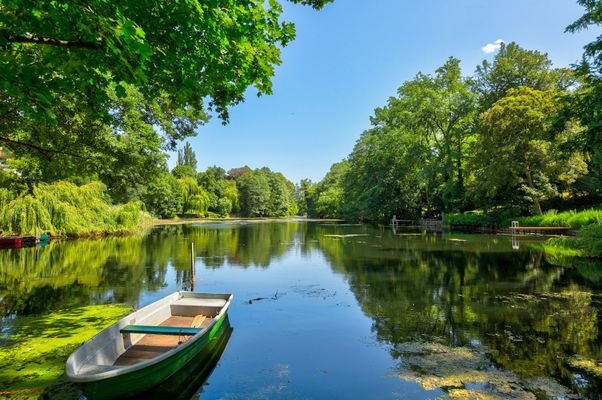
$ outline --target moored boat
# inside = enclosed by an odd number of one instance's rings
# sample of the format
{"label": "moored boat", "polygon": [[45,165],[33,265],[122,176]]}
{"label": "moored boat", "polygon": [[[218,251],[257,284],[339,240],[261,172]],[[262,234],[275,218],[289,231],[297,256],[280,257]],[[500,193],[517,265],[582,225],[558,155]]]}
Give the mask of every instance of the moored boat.
{"label": "moored boat", "polygon": [[36,245],[42,242],[47,243],[50,238],[47,233],[43,233],[42,235],[36,236],[31,235],[27,236],[0,236],[0,248],[14,248],[31,247]]}
{"label": "moored boat", "polygon": [[222,326],[227,317],[227,311],[232,300],[232,294],[220,294],[187,292],[183,291],[174,293],[158,301],[130,314],[101,332],[76,350],[67,360],[66,373],[68,380],[81,384],[85,394],[91,399],[111,399],[129,397],[143,392],[161,383],[184,367],[214,340],[217,340]]}
{"label": "moored boat", "polygon": [[0,248],[21,248],[23,244],[23,242],[22,237],[14,236],[4,236],[0,237]]}

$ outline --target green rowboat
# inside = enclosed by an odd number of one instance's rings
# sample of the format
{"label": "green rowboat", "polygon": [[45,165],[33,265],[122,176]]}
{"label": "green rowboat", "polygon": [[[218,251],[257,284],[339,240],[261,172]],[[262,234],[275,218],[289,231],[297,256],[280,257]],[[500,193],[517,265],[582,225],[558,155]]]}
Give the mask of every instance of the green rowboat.
{"label": "green rowboat", "polygon": [[174,293],[127,316],[109,327],[85,343],[72,354],[67,361],[66,374],[70,381],[81,384],[88,398],[98,400],[129,397],[143,392],[165,381],[196,358],[205,349],[212,346],[214,341],[218,340],[224,323],[227,323],[227,311],[233,298],[233,294],[218,294],[187,292],[183,291]]}

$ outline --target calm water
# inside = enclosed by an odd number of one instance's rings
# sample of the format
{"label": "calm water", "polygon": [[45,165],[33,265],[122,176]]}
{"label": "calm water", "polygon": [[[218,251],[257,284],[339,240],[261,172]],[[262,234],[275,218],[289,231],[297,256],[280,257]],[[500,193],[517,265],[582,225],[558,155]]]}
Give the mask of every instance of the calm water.
{"label": "calm water", "polygon": [[232,330],[219,362],[208,378],[194,381],[193,398],[219,399],[431,399],[447,395],[458,399],[478,392],[501,398],[599,398],[602,345],[602,266],[546,257],[533,238],[513,240],[505,236],[395,232],[382,228],[292,222],[288,223],[218,224],[157,227],[144,236],[56,242],[42,249],[0,250],[0,316],[14,316],[43,313],[89,304],[120,303],[143,306],[188,285],[190,241],[196,247],[196,291],[234,292],[236,298],[229,313]]}

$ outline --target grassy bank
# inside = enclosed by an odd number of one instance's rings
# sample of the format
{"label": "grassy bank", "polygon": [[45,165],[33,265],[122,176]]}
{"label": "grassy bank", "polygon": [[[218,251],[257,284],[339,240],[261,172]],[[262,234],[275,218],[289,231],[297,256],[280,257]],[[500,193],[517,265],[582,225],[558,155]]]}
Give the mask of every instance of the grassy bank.
{"label": "grassy bank", "polygon": [[589,210],[577,211],[567,211],[558,213],[554,210],[549,211],[540,216],[521,217],[516,219],[523,226],[563,226],[578,230],[586,226],[593,224],[602,224],[602,209],[587,209]]}
{"label": "grassy bank", "polygon": [[521,226],[556,226],[569,227],[576,230],[591,224],[598,224],[602,223],[602,209],[595,208],[581,211],[572,211],[558,212],[555,210],[551,210],[539,216],[509,217],[506,215],[485,215],[476,213],[456,214],[447,214],[444,219],[444,223],[450,225],[485,226],[496,225],[500,227],[509,227],[512,221],[518,221]]}
{"label": "grassy bank", "polygon": [[445,216],[444,223],[450,225],[461,225],[478,227],[496,225],[500,227],[509,227],[512,220],[518,221],[521,226],[557,226],[568,227],[579,231],[576,237],[561,237],[548,239],[544,246],[546,253],[568,257],[589,257],[593,258],[602,257],[602,209],[595,208],[581,211],[567,211],[559,213],[553,210],[547,212],[540,216],[533,216],[510,218],[502,218],[478,214],[449,214]]}
{"label": "grassy bank", "polygon": [[552,238],[546,241],[547,252],[563,252],[567,255],[582,257],[593,257],[598,258],[602,257],[602,224],[598,223],[584,226],[576,237],[564,237]]}
{"label": "grassy bank", "polygon": [[46,232],[58,236],[69,236],[73,237],[92,236],[133,232],[146,223],[150,223],[150,215],[144,211],[143,203],[135,201],[119,205],[111,205],[104,185],[99,182],[93,182],[80,186],[64,181],[51,184],[41,184],[35,187],[31,192],[16,194],[6,189],[0,189],[0,229],[3,235],[15,234],[19,235]]}
{"label": "grassy bank", "polygon": [[13,320],[5,321],[7,337],[2,338],[2,344],[0,354],[0,385],[1,389],[0,398],[19,399],[36,399],[51,386],[61,380],[68,356],[80,345],[106,327],[112,324],[129,311],[128,307],[116,305],[101,305],[81,307],[62,312],[39,316],[21,316]]}

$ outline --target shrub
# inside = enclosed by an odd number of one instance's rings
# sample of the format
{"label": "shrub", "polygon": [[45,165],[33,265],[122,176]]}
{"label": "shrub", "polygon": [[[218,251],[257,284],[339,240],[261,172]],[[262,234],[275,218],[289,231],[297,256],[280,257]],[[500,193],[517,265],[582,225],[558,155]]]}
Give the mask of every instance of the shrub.
{"label": "shrub", "polygon": [[444,218],[444,224],[451,225],[459,225],[482,226],[487,226],[493,224],[495,221],[491,217],[483,215],[475,214],[446,214]]}

